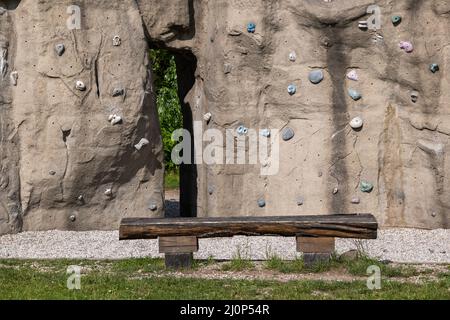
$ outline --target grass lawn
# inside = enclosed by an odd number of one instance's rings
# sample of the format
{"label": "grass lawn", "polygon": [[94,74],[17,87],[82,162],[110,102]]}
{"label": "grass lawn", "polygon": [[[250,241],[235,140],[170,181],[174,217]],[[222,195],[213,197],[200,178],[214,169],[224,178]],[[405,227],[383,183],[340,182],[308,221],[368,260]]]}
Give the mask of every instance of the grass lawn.
{"label": "grass lawn", "polygon": [[[440,266],[438,270],[419,270],[412,266],[404,267],[384,266],[382,270],[382,288],[378,290],[369,290],[366,285],[366,265],[374,264],[373,260],[361,259],[350,262],[334,262],[312,269],[305,268],[300,260],[288,262],[273,258],[256,266],[239,258],[223,264],[212,260],[204,261],[196,261],[194,270],[175,273],[164,270],[164,263],[162,259],[133,259],[113,261],[33,260],[0,260],[0,299],[450,299],[450,270],[448,266]],[[68,290],[66,285],[68,276],[65,271],[69,265],[78,265],[82,267],[81,290]],[[354,275],[356,279],[349,281],[337,281],[319,280],[323,272],[334,272],[340,274]],[[309,276],[314,273],[318,279],[311,278],[282,281],[276,280],[278,275]],[[234,276],[256,274],[267,273],[265,279],[233,279]],[[199,276],[209,273],[219,275],[217,279],[206,279]],[[220,278],[221,275],[231,275],[231,279]]]}
{"label": "grass lawn", "polygon": [[174,170],[176,171],[169,171],[165,173],[165,182],[164,180],[166,190],[171,190],[179,188],[179,174],[178,170]]}

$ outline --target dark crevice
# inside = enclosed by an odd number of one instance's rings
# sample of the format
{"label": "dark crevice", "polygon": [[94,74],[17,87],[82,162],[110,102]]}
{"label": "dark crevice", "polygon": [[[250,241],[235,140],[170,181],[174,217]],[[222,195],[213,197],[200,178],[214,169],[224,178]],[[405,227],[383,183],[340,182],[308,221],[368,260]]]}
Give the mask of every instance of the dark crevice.
{"label": "dark crevice", "polygon": [[8,10],[16,10],[19,5],[21,1],[22,0],[0,0],[0,7],[2,7]]}
{"label": "dark crevice", "polygon": [[65,144],[67,141],[67,137],[69,137],[71,133],[71,129],[67,129],[69,130],[62,130],[62,138]]}
{"label": "dark crevice", "polygon": [[95,79],[96,87],[97,87],[96,92],[98,99],[100,96],[100,91],[99,78],[98,69],[99,71],[98,63],[98,59],[97,60],[96,58],[94,67]]}

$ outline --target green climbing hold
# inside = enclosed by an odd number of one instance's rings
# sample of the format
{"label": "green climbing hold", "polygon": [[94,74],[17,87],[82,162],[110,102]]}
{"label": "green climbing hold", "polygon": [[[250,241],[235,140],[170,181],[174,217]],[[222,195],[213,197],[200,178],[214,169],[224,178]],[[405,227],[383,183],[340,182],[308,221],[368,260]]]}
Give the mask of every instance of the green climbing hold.
{"label": "green climbing hold", "polygon": [[370,193],[372,191],[374,187],[372,183],[364,181],[362,181],[360,185],[360,190],[363,192]]}
{"label": "green climbing hold", "polygon": [[402,20],[401,16],[395,15],[393,16],[392,17],[392,22],[396,27],[396,25],[400,24],[401,20]]}

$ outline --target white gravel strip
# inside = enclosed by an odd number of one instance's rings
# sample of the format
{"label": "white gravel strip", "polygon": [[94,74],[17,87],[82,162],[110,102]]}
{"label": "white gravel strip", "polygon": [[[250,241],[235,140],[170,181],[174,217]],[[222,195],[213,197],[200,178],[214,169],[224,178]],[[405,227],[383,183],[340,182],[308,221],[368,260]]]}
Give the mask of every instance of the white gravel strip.
{"label": "white gravel strip", "polygon": [[[118,231],[94,231],[84,232],[62,231],[48,231],[46,232],[26,232],[15,235],[8,235],[0,236],[0,258],[35,259],[51,259],[58,258],[81,259],[118,259],[138,257],[162,257],[158,252],[157,240],[144,240],[118,241]],[[336,244],[337,253],[341,253],[351,249],[355,249],[357,245],[364,246],[365,252],[372,257],[395,262],[414,263],[450,263],[450,229],[425,230],[417,229],[386,229],[379,231],[378,240],[370,240],[337,239]],[[199,259],[206,259],[210,257],[217,259],[230,259],[239,253],[243,258],[262,260],[274,255],[284,259],[292,259],[298,255],[295,248],[295,238],[271,237],[245,237],[239,236],[231,238],[201,239],[199,243],[200,250],[194,256]]]}

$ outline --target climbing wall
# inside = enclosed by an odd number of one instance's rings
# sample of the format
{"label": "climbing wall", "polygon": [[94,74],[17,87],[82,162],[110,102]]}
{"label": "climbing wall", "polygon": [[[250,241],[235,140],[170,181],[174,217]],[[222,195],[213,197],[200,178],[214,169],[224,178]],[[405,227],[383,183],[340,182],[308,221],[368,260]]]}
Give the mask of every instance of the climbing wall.
{"label": "climbing wall", "polygon": [[[163,171],[161,142],[147,54],[148,45],[163,47],[177,55],[178,77],[186,128],[193,131],[188,122],[201,123],[203,129],[232,130],[238,136],[247,136],[250,129],[261,130],[259,137],[274,143],[279,139],[279,158],[277,174],[261,175],[261,167],[274,167],[276,163],[194,165],[185,167],[181,189],[184,214],[202,216],[262,215],[294,215],[369,212],[374,214],[382,226],[448,228],[450,220],[448,146],[450,130],[449,35],[450,2],[443,0],[370,0],[215,0],[146,0],[96,1],[34,0],[0,1],[0,37],[0,175],[0,232],[57,228],[78,230],[116,228],[121,216],[161,216],[163,212]],[[81,24],[68,30],[68,8],[73,4],[81,8]],[[196,140],[196,153],[208,143]]]}

